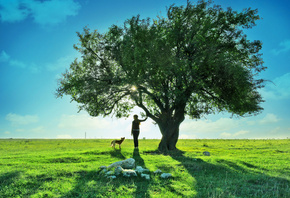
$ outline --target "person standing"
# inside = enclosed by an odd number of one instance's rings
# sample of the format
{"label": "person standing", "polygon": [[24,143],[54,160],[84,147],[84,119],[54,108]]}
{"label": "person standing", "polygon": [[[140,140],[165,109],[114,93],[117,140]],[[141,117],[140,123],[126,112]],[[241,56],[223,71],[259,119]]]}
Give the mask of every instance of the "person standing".
{"label": "person standing", "polygon": [[134,115],[133,117],[134,119],[132,123],[132,126],[131,135],[133,135],[134,143],[134,148],[137,149],[138,149],[138,137],[140,133],[140,123],[146,121],[148,117],[146,116],[147,117],[143,120],[139,120],[138,117],[138,115]]}

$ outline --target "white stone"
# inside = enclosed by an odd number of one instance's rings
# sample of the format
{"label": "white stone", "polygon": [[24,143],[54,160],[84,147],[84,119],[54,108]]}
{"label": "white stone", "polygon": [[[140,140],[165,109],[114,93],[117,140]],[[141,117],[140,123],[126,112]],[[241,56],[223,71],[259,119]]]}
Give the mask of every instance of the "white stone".
{"label": "white stone", "polygon": [[122,168],[127,169],[131,169],[135,168],[135,159],[131,158],[124,160],[121,166]]}
{"label": "white stone", "polygon": [[110,179],[116,179],[116,176],[114,175],[112,175],[107,177]]}
{"label": "white stone", "polygon": [[141,174],[141,177],[147,179],[145,180],[150,180],[150,175],[148,174]]}
{"label": "white stone", "polygon": [[113,171],[109,171],[105,173],[107,176],[112,175],[114,175],[114,172]]}
{"label": "white stone", "polygon": [[166,179],[171,177],[173,176],[169,173],[162,173],[160,177],[164,179]]}
{"label": "white stone", "polygon": [[113,163],[107,167],[107,169],[111,169],[116,167],[121,166],[121,165],[123,161],[119,161],[114,163]]}
{"label": "white stone", "polygon": [[137,166],[136,168],[136,172],[140,174],[146,172],[147,172],[147,173],[151,171],[149,169],[145,169],[140,166]]}
{"label": "white stone", "polygon": [[136,166],[136,172],[141,171],[142,171],[143,168],[140,166]]}
{"label": "white stone", "polygon": [[161,174],[163,172],[159,169],[158,168],[155,172],[154,170],[154,174]]}
{"label": "white stone", "polygon": [[210,156],[210,153],[206,151],[205,152],[204,150],[203,155],[208,156]]}
{"label": "white stone", "polygon": [[136,171],[129,169],[123,169],[123,173],[122,171],[123,175],[124,176],[126,177],[137,176]]}
{"label": "white stone", "polygon": [[115,174],[116,176],[120,175],[123,171],[122,167],[120,166],[119,166],[115,168]]}
{"label": "white stone", "polygon": [[105,174],[109,171],[107,169],[103,169],[101,172],[103,174]]}
{"label": "white stone", "polygon": [[120,161],[113,163],[106,168],[109,169],[120,166],[123,168],[127,169],[131,169],[135,167],[135,159],[131,158],[127,159],[122,161]]}

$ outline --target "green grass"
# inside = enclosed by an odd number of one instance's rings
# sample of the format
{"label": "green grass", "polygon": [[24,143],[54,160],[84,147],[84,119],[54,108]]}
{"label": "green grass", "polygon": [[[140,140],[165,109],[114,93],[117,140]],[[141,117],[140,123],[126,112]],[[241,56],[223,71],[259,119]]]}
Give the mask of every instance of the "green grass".
{"label": "green grass", "polygon": [[[110,140],[96,140],[0,140],[0,197],[112,197],[217,197],[250,197],[277,198],[290,197],[290,140],[179,140],[177,145],[179,151],[164,155],[157,152],[159,140],[139,140],[140,148],[139,152],[133,150],[133,140],[125,140],[121,150],[109,148]],[[114,180],[107,179],[98,172],[100,166],[109,164],[131,157],[135,158],[137,165],[150,169],[151,173],[151,180],[147,181],[139,177],[133,178],[124,178],[120,176]],[[152,172],[158,169],[173,174],[172,179],[162,179]],[[203,151],[209,151],[212,156],[203,156]]]}

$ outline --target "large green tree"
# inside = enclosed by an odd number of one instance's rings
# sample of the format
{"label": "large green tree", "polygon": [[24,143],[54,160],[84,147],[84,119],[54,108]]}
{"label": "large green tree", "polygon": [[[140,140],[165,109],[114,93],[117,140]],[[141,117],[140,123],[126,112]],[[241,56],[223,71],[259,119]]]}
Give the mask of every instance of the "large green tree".
{"label": "large green tree", "polygon": [[255,115],[262,110],[260,104],[263,100],[257,90],[263,86],[263,79],[258,79],[257,75],[265,69],[260,53],[262,44],[259,40],[249,41],[243,30],[253,27],[258,19],[257,10],[245,9],[240,12],[234,11],[230,8],[225,10],[218,6],[202,0],[196,4],[188,2],[186,6],[170,6],[167,10],[167,17],[159,17],[155,20],[143,19],[137,16],[125,21],[123,26],[112,25],[106,33],[101,33],[84,28],[83,32],[78,34],[80,43],[74,46],[82,55],[81,60],[75,60],[60,80],[56,96],[70,95],[72,100],[79,103],[79,108],[88,112],[91,116],[108,115],[112,114],[118,117],[128,116],[134,106],[140,107],[159,127],[162,137],[159,146],[159,151],[175,150],[179,134],[179,127],[187,115],[191,118],[197,119],[204,115],[222,111],[226,111],[238,116]]}

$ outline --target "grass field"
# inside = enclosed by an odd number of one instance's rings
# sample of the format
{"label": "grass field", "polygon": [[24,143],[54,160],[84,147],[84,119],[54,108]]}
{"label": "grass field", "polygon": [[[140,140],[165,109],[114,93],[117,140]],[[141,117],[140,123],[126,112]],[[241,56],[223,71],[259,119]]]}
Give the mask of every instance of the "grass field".
{"label": "grass field", "polygon": [[[124,140],[122,150],[109,148],[110,140],[99,139],[93,140],[10,140],[0,140],[0,197],[95,197],[203,197],[241,197],[286,198],[290,197],[290,139],[282,140],[179,140],[177,146],[179,151],[164,156],[156,151],[159,140],[139,140],[140,150],[133,152],[133,140]],[[109,164],[133,157],[138,165],[151,170],[150,181],[139,177],[131,178],[118,177],[113,180],[107,179],[98,172],[100,166]],[[173,174],[173,179],[162,179],[152,172],[158,169]],[[202,156],[204,151],[210,152],[211,156]]]}

